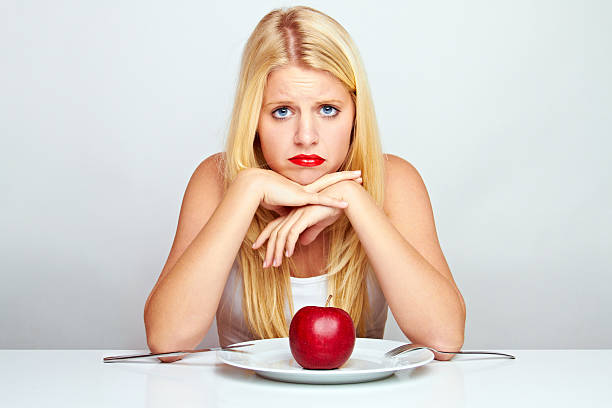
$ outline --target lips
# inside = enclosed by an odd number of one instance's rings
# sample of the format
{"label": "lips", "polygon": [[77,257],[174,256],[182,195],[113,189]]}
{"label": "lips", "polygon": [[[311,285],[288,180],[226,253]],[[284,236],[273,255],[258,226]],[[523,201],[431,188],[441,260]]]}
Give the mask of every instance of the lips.
{"label": "lips", "polygon": [[317,155],[305,155],[301,154],[288,159],[293,163],[300,166],[308,167],[312,167],[317,166],[323,163],[326,160]]}

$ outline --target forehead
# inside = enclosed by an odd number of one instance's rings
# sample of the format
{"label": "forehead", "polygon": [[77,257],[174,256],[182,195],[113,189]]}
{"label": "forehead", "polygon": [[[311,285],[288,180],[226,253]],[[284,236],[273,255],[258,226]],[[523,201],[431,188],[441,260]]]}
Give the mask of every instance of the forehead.
{"label": "forehead", "polygon": [[309,68],[304,68],[296,66],[289,66],[281,68],[272,71],[268,77],[264,92],[264,98],[267,100],[273,98],[303,98],[327,96],[331,96],[344,98],[349,96],[348,92],[340,80],[339,80],[327,71]]}

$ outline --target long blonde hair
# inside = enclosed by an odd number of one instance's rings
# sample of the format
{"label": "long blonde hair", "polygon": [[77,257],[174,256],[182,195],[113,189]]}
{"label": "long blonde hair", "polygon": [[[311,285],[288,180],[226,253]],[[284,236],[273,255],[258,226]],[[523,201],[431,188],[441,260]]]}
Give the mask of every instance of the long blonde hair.
{"label": "long blonde hair", "polygon": [[[225,189],[229,186],[240,171],[251,167],[267,168],[256,133],[265,85],[272,70],[292,64],[328,71],[344,84],[355,104],[355,118],[347,157],[338,171],[357,169],[362,170],[363,186],[377,204],[382,208],[384,175],[383,158],[374,108],[364,68],[356,47],[346,30],[335,20],[323,13],[308,7],[296,7],[275,9],[262,18],[249,38],[243,51],[240,70],[225,152]],[[243,282],[243,313],[252,334],[258,338],[288,337],[289,322],[285,320],[284,307],[287,298],[292,317],[294,309],[291,293],[290,271],[296,267],[290,257],[279,266],[264,270],[262,265],[267,246],[253,250],[252,245],[266,225],[279,215],[260,206],[254,216],[238,253]],[[328,294],[333,294],[330,305],[346,310],[354,321],[358,337],[365,337],[369,310],[366,276],[372,271],[356,233],[346,217],[342,217],[323,232],[329,233],[330,241],[326,269],[328,276]]]}

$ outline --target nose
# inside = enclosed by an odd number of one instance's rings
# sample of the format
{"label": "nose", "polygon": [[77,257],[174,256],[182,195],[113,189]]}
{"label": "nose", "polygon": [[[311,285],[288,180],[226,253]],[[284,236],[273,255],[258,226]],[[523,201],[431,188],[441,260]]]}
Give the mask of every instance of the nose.
{"label": "nose", "polygon": [[298,127],[295,134],[294,140],[296,144],[307,145],[314,144],[318,143],[319,138],[315,118],[309,115],[301,114],[298,123]]}

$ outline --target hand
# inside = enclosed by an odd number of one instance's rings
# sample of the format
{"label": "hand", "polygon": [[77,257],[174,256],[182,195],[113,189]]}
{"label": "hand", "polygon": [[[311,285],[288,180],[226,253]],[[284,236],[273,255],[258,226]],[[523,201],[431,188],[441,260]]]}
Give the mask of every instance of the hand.
{"label": "hand", "polygon": [[360,171],[345,171],[326,174],[308,185],[303,186],[271,170],[257,170],[259,181],[263,191],[260,206],[271,210],[282,216],[287,215],[291,209],[286,207],[297,207],[312,204],[329,206],[337,208],[345,208],[346,204],[341,200],[329,195],[317,194],[322,190],[342,181],[353,180],[361,176]]}
{"label": "hand", "polygon": [[[266,255],[264,261],[264,268],[270,265],[279,266],[282,260],[283,250],[288,258],[293,255],[298,238],[301,245],[308,245],[314,241],[321,231],[341,217],[343,213],[341,209],[320,205],[309,205],[293,209],[287,214],[276,219],[267,225],[253,244],[253,249],[257,249],[268,240]],[[341,199],[338,194],[338,190],[342,184],[351,183],[350,180],[343,183],[337,183],[321,191]],[[353,180],[358,183],[362,182],[361,177]]]}

